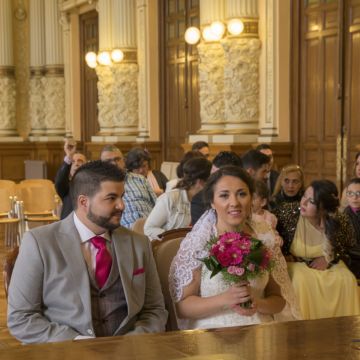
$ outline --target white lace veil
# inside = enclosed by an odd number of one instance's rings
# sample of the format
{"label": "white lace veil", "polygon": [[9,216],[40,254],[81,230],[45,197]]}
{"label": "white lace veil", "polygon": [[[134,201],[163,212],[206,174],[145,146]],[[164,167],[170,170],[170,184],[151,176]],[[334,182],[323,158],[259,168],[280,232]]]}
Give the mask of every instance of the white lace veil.
{"label": "white lace veil", "polygon": [[[184,288],[190,284],[193,279],[193,271],[201,267],[203,263],[199,259],[206,257],[209,254],[205,247],[206,243],[214,233],[216,221],[216,215],[215,211],[211,209],[204,213],[194,226],[191,232],[189,232],[181,243],[178,253],[174,258],[171,265],[169,275],[170,292],[174,302],[179,302],[182,297]],[[249,224],[254,231],[258,239],[262,240],[265,245],[271,250],[272,258],[275,262],[275,266],[272,270],[271,274],[273,278],[280,287],[281,293],[287,304],[281,313],[274,315],[274,319],[278,321],[287,321],[301,318],[300,312],[287,270],[286,262],[281,252],[280,247],[276,244],[274,232],[268,224],[264,222],[259,223],[251,222]]]}

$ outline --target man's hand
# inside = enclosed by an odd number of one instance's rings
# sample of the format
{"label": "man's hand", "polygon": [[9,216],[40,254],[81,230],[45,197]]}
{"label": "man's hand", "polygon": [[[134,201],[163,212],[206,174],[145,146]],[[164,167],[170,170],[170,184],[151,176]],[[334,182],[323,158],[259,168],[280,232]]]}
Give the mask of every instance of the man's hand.
{"label": "man's hand", "polygon": [[76,141],[73,139],[68,139],[68,137],[65,141],[64,146],[64,151],[69,160],[72,160],[74,153],[75,155],[76,149]]}

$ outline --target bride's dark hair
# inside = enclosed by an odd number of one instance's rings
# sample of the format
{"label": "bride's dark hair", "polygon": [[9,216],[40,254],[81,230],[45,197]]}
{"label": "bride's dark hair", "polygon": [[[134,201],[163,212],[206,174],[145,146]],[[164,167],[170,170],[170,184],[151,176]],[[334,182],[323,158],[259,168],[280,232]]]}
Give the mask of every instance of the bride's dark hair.
{"label": "bride's dark hair", "polygon": [[238,166],[229,165],[222,167],[212,174],[207,181],[203,190],[203,197],[204,203],[208,209],[210,208],[214,197],[214,189],[216,185],[221,178],[225,176],[230,176],[238,178],[242,181],[248,186],[250,194],[252,195],[254,191],[254,181],[248,173],[243,169]]}

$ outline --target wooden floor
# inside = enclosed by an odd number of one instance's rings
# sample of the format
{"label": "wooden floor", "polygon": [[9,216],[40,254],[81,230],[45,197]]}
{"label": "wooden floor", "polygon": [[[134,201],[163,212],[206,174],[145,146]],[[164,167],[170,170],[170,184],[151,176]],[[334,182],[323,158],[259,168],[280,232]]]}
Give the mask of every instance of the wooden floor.
{"label": "wooden floor", "polygon": [[8,347],[12,347],[22,345],[18,341],[9,334],[6,323],[6,313],[7,313],[6,309],[7,305],[5,297],[2,275],[3,262],[5,257],[6,252],[10,249],[5,248],[3,237],[4,236],[0,236],[0,263],[1,269],[0,292],[0,351]]}

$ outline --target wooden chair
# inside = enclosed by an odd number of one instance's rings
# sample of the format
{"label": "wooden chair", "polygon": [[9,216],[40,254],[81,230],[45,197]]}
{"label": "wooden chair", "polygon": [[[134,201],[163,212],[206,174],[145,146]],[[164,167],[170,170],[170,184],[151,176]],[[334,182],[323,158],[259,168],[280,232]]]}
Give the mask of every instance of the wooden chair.
{"label": "wooden chair", "polygon": [[175,308],[170,295],[168,278],[169,274],[170,265],[178,250],[181,242],[186,234],[191,228],[182,228],[177,231],[171,230],[167,232],[161,241],[156,240],[152,242],[152,246],[154,257],[158,272],[166,308],[169,313],[168,321],[166,325],[166,331],[178,330],[177,319],[176,320]]}
{"label": "wooden chair", "polygon": [[161,242],[177,238],[182,237],[182,238],[185,237],[188,232],[191,231],[191,227],[184,227],[182,228],[172,229],[164,232],[161,234],[159,236],[161,240]]}
{"label": "wooden chair", "polygon": [[23,202],[24,218],[27,227],[31,223],[37,223],[37,225],[47,224],[59,220],[59,216],[53,215],[56,213],[58,204],[57,205],[55,188],[47,182],[42,186],[36,185],[34,186],[29,183],[25,185],[23,183],[19,184],[19,189],[18,191],[19,197]]}
{"label": "wooden chair", "polygon": [[144,235],[144,226],[146,219],[147,218],[138,218],[133,224],[131,228],[134,232]]}
{"label": "wooden chair", "polygon": [[6,256],[4,263],[3,269],[3,273],[4,287],[6,299],[7,299],[8,295],[8,288],[10,283],[11,277],[17,256],[18,256],[19,248],[17,245],[16,247],[9,252]]}
{"label": "wooden chair", "polygon": [[5,244],[6,247],[14,247],[18,242],[19,232],[18,227],[20,219],[12,217],[11,211],[12,209],[12,204],[9,196],[14,196],[15,192],[14,188],[10,185],[9,187],[0,187],[0,230],[1,234],[4,234]]}

